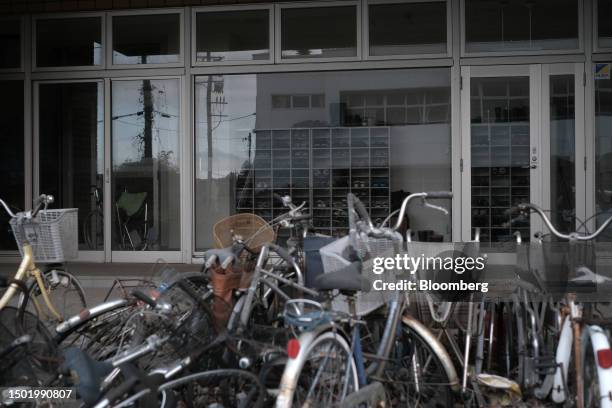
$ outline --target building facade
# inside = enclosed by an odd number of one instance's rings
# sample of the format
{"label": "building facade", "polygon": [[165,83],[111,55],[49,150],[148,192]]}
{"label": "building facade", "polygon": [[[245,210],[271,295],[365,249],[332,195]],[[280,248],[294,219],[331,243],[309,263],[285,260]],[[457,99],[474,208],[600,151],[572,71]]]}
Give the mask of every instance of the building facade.
{"label": "building facade", "polygon": [[[213,245],[212,228],[219,219],[238,212],[253,212],[269,220],[284,212],[274,194],[290,194],[296,203],[306,201],[318,231],[339,235],[347,230],[346,194],[351,191],[363,200],[374,219],[384,219],[409,192],[453,190],[453,201],[438,203],[450,209],[450,216],[415,207],[410,214],[410,228],[419,240],[469,240],[479,227],[483,242],[507,242],[519,231],[525,239],[543,228],[538,219],[518,219],[510,208],[521,202],[532,202],[550,210],[557,227],[564,230],[595,228],[612,206],[612,0],[351,0],[310,2],[201,5],[201,1],[134,1],[100,1],[2,2],[0,22],[0,135],[1,199],[22,208],[41,192],[55,195],[56,206],[79,208],[79,262],[151,262],[158,258],[181,263],[197,262],[197,255]],[[0,240],[1,260],[15,261],[15,244],[3,214]]]}

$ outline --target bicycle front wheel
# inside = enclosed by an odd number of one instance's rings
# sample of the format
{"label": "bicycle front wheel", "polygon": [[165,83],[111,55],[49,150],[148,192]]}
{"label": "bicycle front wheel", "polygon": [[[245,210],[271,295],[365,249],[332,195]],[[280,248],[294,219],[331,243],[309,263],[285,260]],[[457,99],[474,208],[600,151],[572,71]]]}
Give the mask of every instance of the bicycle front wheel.
{"label": "bicycle front wheel", "polygon": [[[86,295],[81,285],[76,277],[61,267],[50,267],[48,270],[42,273],[42,279],[49,298],[53,306],[63,319],[78,313],[86,307]],[[45,302],[41,289],[35,280],[29,285],[28,295],[21,294],[18,302],[19,308],[30,312],[36,315],[44,322],[47,327],[52,327],[58,323],[57,319],[48,308]]]}
{"label": "bicycle front wheel", "polygon": [[[291,406],[296,407],[327,407],[336,406],[349,394],[358,390],[359,386],[356,366],[349,343],[339,334],[328,330],[315,338],[307,347],[304,352],[304,357],[298,356],[301,362],[297,368],[287,366],[287,370],[296,370],[296,373],[284,372],[283,381],[291,377],[298,380],[294,388],[293,395],[284,397],[285,404],[282,399],[277,400],[277,407]],[[285,384],[281,384],[281,389],[285,387]]]}

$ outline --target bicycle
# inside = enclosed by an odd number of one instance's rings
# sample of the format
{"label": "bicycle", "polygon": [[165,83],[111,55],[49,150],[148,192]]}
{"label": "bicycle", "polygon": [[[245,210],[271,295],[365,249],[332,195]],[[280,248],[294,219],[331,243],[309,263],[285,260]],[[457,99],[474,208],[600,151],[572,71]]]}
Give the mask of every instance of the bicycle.
{"label": "bicycle", "polygon": [[[22,291],[19,301],[19,309],[26,310],[30,304],[40,318],[48,324],[53,324],[63,321],[66,315],[73,312],[70,308],[86,308],[86,297],[84,291],[77,278],[67,271],[60,270],[53,266],[43,273],[37,266],[36,262],[60,263],[68,259],[76,257],[78,249],[76,235],[77,224],[76,209],[47,210],[47,206],[55,201],[52,196],[43,194],[35,200],[32,210],[14,214],[6,203],[0,199],[0,203],[11,218],[11,225],[22,256],[22,260],[14,277],[6,291],[0,299],[0,312],[8,305],[18,290]],[[55,302],[50,298],[61,289],[66,289]],[[76,294],[74,303],[70,303],[71,294]],[[55,305],[61,300],[62,306],[61,311]],[[33,279],[32,285],[28,285],[28,279]],[[42,304],[46,305],[46,310],[42,309]]]}
{"label": "bicycle", "polygon": [[92,191],[91,194],[93,197],[95,208],[87,214],[83,223],[83,240],[89,249],[94,250],[102,249],[104,244],[104,228],[103,205],[102,195],[99,187],[92,185],[91,187]]}
{"label": "bicycle", "polygon": [[[425,401],[442,406],[451,406],[454,398],[453,392],[460,389],[458,378],[449,355],[431,332],[410,315],[404,315],[406,296],[396,291],[389,302],[383,331],[377,345],[371,347],[370,353],[364,352],[365,337],[361,333],[361,328],[368,325],[356,313],[354,298],[356,293],[369,289],[371,285],[362,272],[372,268],[372,257],[399,253],[403,239],[397,232],[410,201],[419,198],[427,205],[427,198],[452,198],[451,192],[411,194],[403,201],[397,223],[392,227],[374,227],[362,203],[352,194],[348,194],[349,220],[349,242],[360,261],[350,262],[345,267],[332,272],[327,271],[316,280],[316,289],[329,295],[325,305],[306,299],[289,301],[285,309],[285,318],[288,324],[303,332],[287,344],[288,359],[280,384],[276,407],[333,405],[342,403],[347,397],[372,381],[379,381],[389,384],[403,383],[405,387],[400,392],[405,398],[404,403],[417,405]],[[330,309],[330,293],[335,290],[345,294],[348,302],[348,313]]]}
{"label": "bicycle", "polygon": [[[555,317],[558,322],[559,339],[554,351],[554,356],[546,354],[542,327],[544,323],[542,315],[528,309],[532,348],[535,361],[545,361],[543,368],[547,369],[540,378],[534,379],[535,396],[541,399],[550,397],[554,403],[563,404],[574,400],[577,408],[597,406],[602,407],[612,407],[612,371],[610,363],[612,356],[608,335],[600,325],[611,325],[612,321],[600,319],[594,319],[587,315],[585,304],[577,301],[576,293],[569,288],[557,305],[551,305],[551,310],[555,312]],[[558,231],[541,208],[533,204],[518,204],[518,208],[525,216],[533,211],[540,217],[553,236],[568,243],[567,259],[568,263],[568,274],[583,274],[588,280],[597,276],[586,266],[579,263],[580,244],[595,240],[612,222],[611,216],[592,234],[575,232],[565,234]],[[534,284],[535,292],[546,292],[546,283],[536,278]],[[542,240],[534,244],[542,250]],[[573,374],[573,385],[569,377],[569,373]],[[546,301],[543,305],[550,305],[550,301]],[[569,366],[573,357],[573,366]],[[568,370],[573,367],[573,373]]]}

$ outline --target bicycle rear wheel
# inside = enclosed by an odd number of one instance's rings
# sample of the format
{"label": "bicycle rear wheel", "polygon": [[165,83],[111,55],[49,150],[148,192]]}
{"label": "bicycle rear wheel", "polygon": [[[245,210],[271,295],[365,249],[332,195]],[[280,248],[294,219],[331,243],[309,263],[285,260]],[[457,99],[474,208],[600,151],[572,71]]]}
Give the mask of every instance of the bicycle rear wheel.
{"label": "bicycle rear wheel", "polygon": [[342,335],[332,331],[328,331],[319,335],[308,345],[301,363],[297,368],[295,375],[297,382],[293,393],[291,407],[326,407],[336,406],[348,395],[359,389],[356,365],[349,345]]}

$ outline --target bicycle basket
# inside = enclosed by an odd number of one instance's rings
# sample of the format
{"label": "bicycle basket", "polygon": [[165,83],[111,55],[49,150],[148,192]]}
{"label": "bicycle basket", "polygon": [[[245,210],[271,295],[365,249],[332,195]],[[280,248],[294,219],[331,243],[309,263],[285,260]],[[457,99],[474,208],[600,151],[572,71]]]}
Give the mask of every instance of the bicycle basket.
{"label": "bicycle basket", "polygon": [[39,212],[33,219],[25,219],[20,212],[17,217],[10,220],[10,224],[21,254],[23,257],[23,246],[26,241],[31,245],[35,261],[41,263],[57,263],[76,258],[78,254],[78,209],[74,208],[66,209],[53,209]]}
{"label": "bicycle basket", "polygon": [[213,227],[213,234],[216,248],[225,248],[229,247],[233,244],[232,233],[241,236],[244,241],[252,251],[258,252],[264,244],[275,241],[276,236],[274,231],[264,219],[254,214],[246,213],[241,213],[227,217],[216,223]]}

